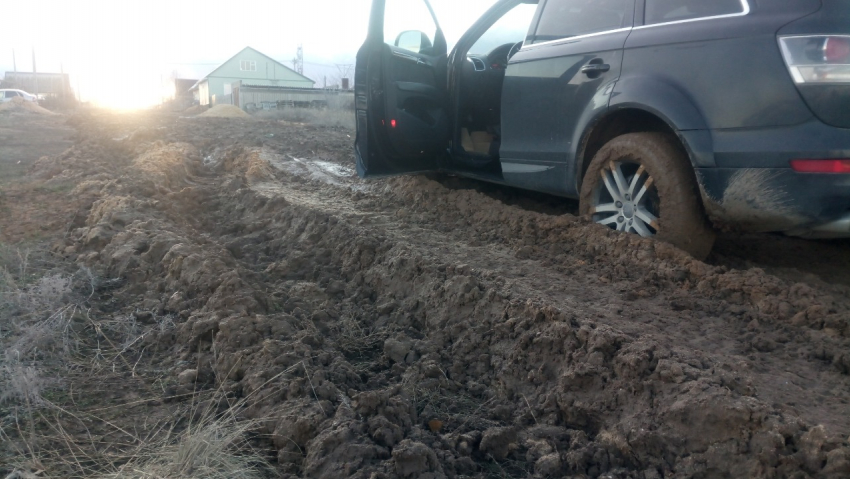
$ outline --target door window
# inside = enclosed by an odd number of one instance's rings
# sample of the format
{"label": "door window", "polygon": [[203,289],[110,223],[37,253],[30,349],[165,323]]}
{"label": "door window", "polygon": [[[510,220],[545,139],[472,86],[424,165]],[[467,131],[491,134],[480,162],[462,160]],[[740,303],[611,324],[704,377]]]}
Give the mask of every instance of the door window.
{"label": "door window", "polygon": [[429,46],[433,45],[438,28],[430,10],[424,0],[386,0],[384,23],[384,40],[386,44],[416,53],[424,52]]}
{"label": "door window", "polygon": [[514,44],[525,40],[534,15],[537,8],[537,4],[521,4],[515,7],[502,17],[483,34],[469,50],[469,54],[476,54],[483,55],[502,45],[509,44]]}
{"label": "door window", "polygon": [[619,29],[624,27],[631,26],[634,14],[634,0],[549,0],[544,7],[534,38],[533,42],[537,43],[571,37]]}
{"label": "door window", "polygon": [[744,6],[742,0],[646,0],[645,21],[646,25],[724,15],[744,13]]}

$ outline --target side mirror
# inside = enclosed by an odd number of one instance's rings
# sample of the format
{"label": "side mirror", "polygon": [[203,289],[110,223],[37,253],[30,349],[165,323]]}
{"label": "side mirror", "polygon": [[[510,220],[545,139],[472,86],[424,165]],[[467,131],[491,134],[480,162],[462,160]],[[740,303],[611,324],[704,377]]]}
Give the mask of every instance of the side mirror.
{"label": "side mirror", "polygon": [[425,33],[418,31],[413,30],[400,33],[396,39],[394,45],[399,48],[410,51],[414,53],[423,53],[429,51],[433,46],[431,41]]}

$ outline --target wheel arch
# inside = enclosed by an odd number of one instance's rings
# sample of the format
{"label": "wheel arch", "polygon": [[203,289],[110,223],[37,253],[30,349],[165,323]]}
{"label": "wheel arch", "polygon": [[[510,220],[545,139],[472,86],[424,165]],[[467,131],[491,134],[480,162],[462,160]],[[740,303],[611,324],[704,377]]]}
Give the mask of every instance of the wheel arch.
{"label": "wheel arch", "polygon": [[706,118],[686,90],[664,78],[656,77],[625,75],[618,80],[612,93],[608,108],[604,113],[590,122],[577,140],[578,150],[576,156],[576,187],[580,189],[587,166],[598,150],[608,141],[622,134],[655,131],[668,133],[677,138],[694,168],[715,166],[712,137]]}
{"label": "wheel arch", "polygon": [[679,130],[670,118],[657,110],[641,105],[620,105],[611,109],[586,128],[581,137],[577,154],[575,167],[576,189],[580,190],[588,165],[598,151],[608,142],[618,136],[629,133],[656,132],[666,133],[677,139],[684,153],[688,158],[696,176],[696,168],[715,166],[711,134],[708,129],[694,130]]}

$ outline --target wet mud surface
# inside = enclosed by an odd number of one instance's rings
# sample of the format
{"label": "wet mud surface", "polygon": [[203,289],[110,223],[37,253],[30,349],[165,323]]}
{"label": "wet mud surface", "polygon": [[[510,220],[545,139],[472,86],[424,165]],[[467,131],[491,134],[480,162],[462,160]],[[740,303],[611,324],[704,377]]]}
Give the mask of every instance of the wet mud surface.
{"label": "wet mud surface", "polygon": [[111,310],[173,317],[175,329],[145,337],[142,357],[178,375],[191,367],[194,383],[178,382],[168,395],[186,394],[198,388],[220,388],[235,397],[250,397],[248,417],[262,420],[262,435],[284,477],[816,477],[850,476],[850,245],[846,242],[813,242],[766,235],[722,236],[707,262],[697,261],[668,245],[610,231],[575,215],[576,203],[438,174],[364,182],[354,174],[351,130],[251,119],[182,118],[167,115],[115,116],[89,114],[70,119],[76,132],[72,148],[37,161],[31,172],[47,184],[71,184],[80,212],[69,218],[68,233],[53,247],[56,254],[116,280],[107,305]]}

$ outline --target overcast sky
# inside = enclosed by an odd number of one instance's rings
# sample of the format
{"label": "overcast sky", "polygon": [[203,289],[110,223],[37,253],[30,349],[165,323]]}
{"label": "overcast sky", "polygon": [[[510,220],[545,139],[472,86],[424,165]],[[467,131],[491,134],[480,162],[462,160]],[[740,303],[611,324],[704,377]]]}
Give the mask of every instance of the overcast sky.
{"label": "overcast sky", "polygon": [[[18,71],[32,71],[32,51],[35,50],[37,71],[58,72],[61,68],[72,75],[72,86],[80,91],[84,100],[96,100],[108,105],[133,106],[152,102],[161,97],[160,80],[174,74],[183,78],[200,78],[246,46],[251,46],[290,67],[299,42],[304,46],[305,74],[322,86],[325,76],[332,78],[339,76],[338,64],[353,64],[356,52],[365,37],[371,0],[70,0],[32,0],[19,4],[21,11],[5,17],[0,28],[0,71],[12,71],[14,50]],[[450,42],[455,41],[495,0],[431,0],[438,18]],[[390,0],[402,2],[418,0]]]}

